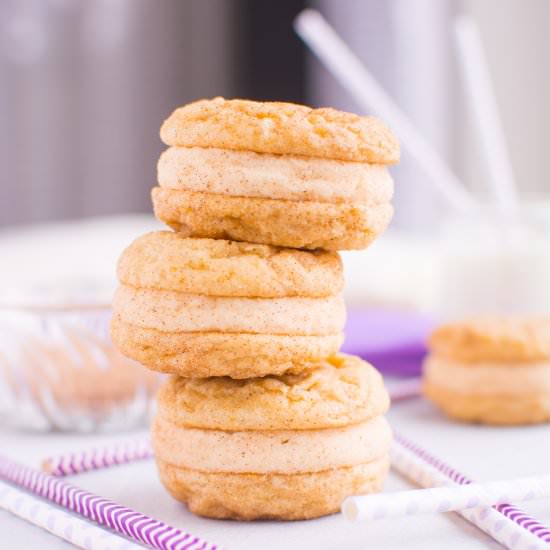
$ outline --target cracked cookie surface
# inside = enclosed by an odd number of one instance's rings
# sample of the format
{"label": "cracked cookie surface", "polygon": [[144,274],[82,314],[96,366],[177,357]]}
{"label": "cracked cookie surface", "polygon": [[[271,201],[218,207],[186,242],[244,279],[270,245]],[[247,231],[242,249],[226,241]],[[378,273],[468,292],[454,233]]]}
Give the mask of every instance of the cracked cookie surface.
{"label": "cracked cookie surface", "polygon": [[162,415],[183,426],[227,430],[274,430],[291,429],[302,430],[344,426],[370,419],[386,412],[389,405],[389,399],[380,374],[374,367],[357,357],[343,354],[337,354],[312,364],[308,368],[297,374],[237,380],[225,377],[202,379],[190,379],[174,377],[165,383],[159,394],[158,405]]}
{"label": "cracked cookie surface", "polygon": [[278,102],[260,102],[236,99],[230,100],[218,97],[197,101],[176,109],[163,124],[160,133],[162,141],[168,145],[210,147],[239,150],[245,150],[282,155],[289,154],[382,164],[393,164],[399,161],[399,145],[396,138],[383,122],[374,117],[362,116],[329,108],[313,109],[303,105]]}

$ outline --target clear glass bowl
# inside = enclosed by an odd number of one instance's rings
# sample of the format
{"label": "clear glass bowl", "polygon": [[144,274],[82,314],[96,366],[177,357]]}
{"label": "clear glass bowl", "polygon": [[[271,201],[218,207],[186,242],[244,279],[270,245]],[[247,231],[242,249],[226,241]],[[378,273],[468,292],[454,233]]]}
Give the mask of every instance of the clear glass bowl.
{"label": "clear glass bowl", "polygon": [[122,355],[116,350],[109,337],[110,306],[82,298],[60,299],[48,289],[39,290],[19,296],[15,291],[0,297],[0,422],[14,427],[38,430],[94,431],[128,429],[146,425],[152,413],[153,399],[161,377]]}

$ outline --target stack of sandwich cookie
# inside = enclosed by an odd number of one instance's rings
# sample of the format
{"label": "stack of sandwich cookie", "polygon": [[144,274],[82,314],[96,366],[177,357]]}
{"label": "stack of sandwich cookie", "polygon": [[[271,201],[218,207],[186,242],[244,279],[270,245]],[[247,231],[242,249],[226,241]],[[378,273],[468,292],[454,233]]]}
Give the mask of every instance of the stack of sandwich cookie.
{"label": "stack of sandwich cookie", "polygon": [[423,386],[425,395],[451,417],[465,421],[507,425],[536,423],[550,420],[550,320],[541,318],[497,317],[491,318],[480,318],[443,325],[434,332],[429,341],[430,352],[425,362]]}
{"label": "stack of sandwich cookie", "polygon": [[174,374],[161,389],[152,436],[160,478],[170,493],[196,513],[209,517],[244,519],[306,519],[336,512],[345,497],[379,490],[386,475],[391,434],[384,416],[390,402],[378,371],[357,357],[339,354],[345,318],[342,266],[337,250],[367,247],[391,221],[393,184],[385,166],[398,160],[399,148],[393,135],[379,120],[326,109],[314,110],[300,105],[217,99],[199,101],[176,110],[162,126],[161,137],[168,146],[158,164],[158,186],[152,191],[156,216],[177,231],[156,232],[140,237],[124,251],[118,265],[119,288],[115,297],[111,336],[121,351],[153,370]]}

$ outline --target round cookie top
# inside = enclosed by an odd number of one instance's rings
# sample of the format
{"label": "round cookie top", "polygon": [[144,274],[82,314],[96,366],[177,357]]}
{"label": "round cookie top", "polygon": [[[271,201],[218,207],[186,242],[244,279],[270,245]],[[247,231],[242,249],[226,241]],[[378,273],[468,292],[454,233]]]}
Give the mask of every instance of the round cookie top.
{"label": "round cookie top", "polygon": [[397,139],[381,120],[373,117],[365,117],[328,108],[314,109],[303,105],[277,102],[260,102],[236,99],[230,100],[218,97],[197,101],[176,109],[162,125],[160,135],[165,144],[175,146],[213,147],[285,155],[296,155],[381,164],[392,164],[398,162],[400,153]]}
{"label": "round cookie top", "polygon": [[119,259],[117,272],[120,283],[137,288],[147,288],[213,296],[267,298],[290,297],[323,297],[332,296],[340,292],[343,286],[343,276],[341,259],[337,253],[322,251],[306,251],[233,241],[202,238],[188,238],[175,232],[159,231],[143,235],[126,248]]}
{"label": "round cookie top", "polygon": [[231,431],[262,430],[302,430],[340,427],[361,422],[385,413],[389,405],[389,399],[380,374],[374,367],[357,357],[343,354],[337,354],[313,365],[299,374],[274,376],[236,380],[226,377],[196,379],[173,377],[164,384],[158,396],[158,415],[176,424],[188,427]]}
{"label": "round cookie top", "polygon": [[482,317],[443,325],[434,331],[429,340],[429,346],[431,353],[437,356],[468,363],[487,362],[514,363],[541,361],[550,360],[550,318],[492,317]]}

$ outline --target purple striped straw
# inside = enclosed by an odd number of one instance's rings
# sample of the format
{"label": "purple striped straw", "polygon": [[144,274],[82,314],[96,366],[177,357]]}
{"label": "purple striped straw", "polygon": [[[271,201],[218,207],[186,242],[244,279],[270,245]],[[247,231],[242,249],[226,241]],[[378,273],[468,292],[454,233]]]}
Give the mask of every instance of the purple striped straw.
{"label": "purple striped straw", "polygon": [[[412,442],[398,434],[394,433],[394,439],[404,447],[454,482],[461,485],[471,484],[473,481],[444,462],[430,454],[429,452]],[[550,528],[532,517],[526,514],[520,509],[515,506],[508,504],[499,504],[492,507],[495,510],[524,529],[525,529],[545,543],[550,543]]]}
{"label": "purple striped straw", "polygon": [[153,452],[149,440],[145,438],[143,439],[121,443],[106,447],[88,449],[81,451],[63,454],[46,458],[41,465],[44,471],[54,476],[61,477],[109,467],[116,465],[125,464],[153,457]]}
{"label": "purple striped straw", "polygon": [[13,461],[0,454],[0,479],[24,489],[96,523],[132,540],[159,550],[220,550],[220,547],[162,522],[70,484],[64,481]]}

